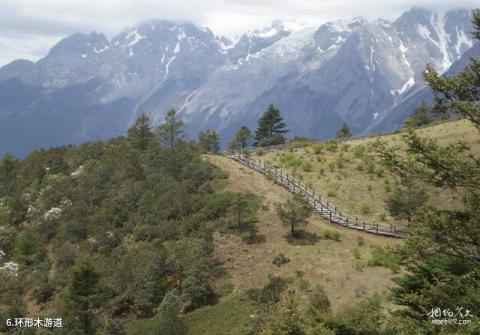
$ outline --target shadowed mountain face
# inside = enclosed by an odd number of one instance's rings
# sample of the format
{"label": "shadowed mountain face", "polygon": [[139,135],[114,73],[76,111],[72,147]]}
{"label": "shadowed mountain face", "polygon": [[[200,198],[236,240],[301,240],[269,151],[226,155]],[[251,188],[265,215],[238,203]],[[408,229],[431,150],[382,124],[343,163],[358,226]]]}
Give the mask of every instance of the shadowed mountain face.
{"label": "shadowed mountain face", "polygon": [[98,33],[72,35],[56,44],[46,57],[35,63],[19,60],[0,68],[0,154],[8,151],[21,156],[36,148],[75,143],[114,136],[125,131],[138,114],[148,113],[156,125],[161,122],[166,111],[174,106],[187,122],[189,134],[193,137],[201,130],[211,128],[220,132],[223,144],[243,124],[254,128],[257,119],[270,103],[275,103],[281,110],[293,135],[327,138],[333,136],[344,120],[356,134],[391,129],[402,123],[417,101],[414,97],[425,89],[421,73],[428,62],[440,71],[446,71],[472,47],[470,13],[466,11],[452,11],[442,15],[415,7],[394,21],[379,20],[371,23],[361,18],[327,23],[317,27],[291,29],[287,24],[277,21],[265,29],[246,33],[234,41],[214,35],[210,30],[186,22],[150,21],[122,32],[111,40]]}
{"label": "shadowed mountain face", "polygon": [[[402,127],[405,120],[423,101],[427,103],[433,103],[434,99],[434,92],[427,86],[422,86],[418,88],[411,90],[406,94],[390,109],[383,113],[384,117],[379,119],[364,131],[364,133],[383,132],[394,130]],[[471,57],[480,58],[480,43],[475,43],[472,47],[463,54],[460,59],[459,59],[453,63],[445,74],[447,75],[451,75],[456,73],[469,63]]]}

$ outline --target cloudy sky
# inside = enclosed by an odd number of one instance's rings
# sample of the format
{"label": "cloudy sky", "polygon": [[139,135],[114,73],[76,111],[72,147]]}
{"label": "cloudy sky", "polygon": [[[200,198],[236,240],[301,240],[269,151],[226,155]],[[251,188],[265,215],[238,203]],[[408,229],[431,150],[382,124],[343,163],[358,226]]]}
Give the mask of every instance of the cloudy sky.
{"label": "cloudy sky", "polygon": [[454,8],[474,8],[478,4],[478,0],[325,0],[143,0],[0,0],[0,65],[5,64],[15,59],[22,58],[29,59],[34,61],[45,55],[50,47],[62,38],[76,32],[88,32],[92,31],[103,32],[110,38],[124,28],[152,18],[162,18],[178,20],[186,20],[210,27],[215,33],[233,36],[246,30],[258,28],[266,25],[274,19],[288,20],[292,19],[314,25],[330,20],[360,16],[370,19],[381,17],[394,18],[410,7],[415,6],[426,7],[442,11]]}

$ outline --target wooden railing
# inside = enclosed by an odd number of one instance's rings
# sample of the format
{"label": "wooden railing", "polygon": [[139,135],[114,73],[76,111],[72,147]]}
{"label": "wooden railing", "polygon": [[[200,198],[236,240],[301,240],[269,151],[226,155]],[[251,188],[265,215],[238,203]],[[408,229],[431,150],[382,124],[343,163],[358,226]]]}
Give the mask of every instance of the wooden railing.
{"label": "wooden railing", "polygon": [[225,153],[226,157],[238,162],[271,178],[278,184],[294,194],[300,193],[306,201],[318,215],[332,223],[338,224],[348,228],[384,236],[395,237],[400,238],[405,237],[408,232],[407,227],[394,224],[370,223],[359,220],[355,217],[350,217],[339,211],[336,206],[333,206],[310,188],[303,184],[295,178],[284,171],[262,161],[253,159],[244,155],[237,153]]}

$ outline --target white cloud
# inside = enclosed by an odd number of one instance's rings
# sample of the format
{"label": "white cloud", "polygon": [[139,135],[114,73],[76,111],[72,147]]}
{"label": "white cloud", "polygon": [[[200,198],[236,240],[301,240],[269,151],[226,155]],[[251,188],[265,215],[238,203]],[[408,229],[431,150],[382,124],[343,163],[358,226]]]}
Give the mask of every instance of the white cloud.
{"label": "white cloud", "polygon": [[369,18],[386,17],[394,17],[412,6],[423,6],[439,10],[455,8],[474,8],[478,4],[478,0],[442,0],[440,5],[438,0],[316,0],[162,0],[11,0],[2,0],[0,7],[0,66],[16,58],[24,58],[35,60],[47,53],[49,48],[58,40],[75,32],[87,32],[92,31],[103,32],[110,38],[125,27],[153,18],[160,18],[190,21],[210,27],[216,34],[236,35],[246,30],[261,27],[276,19],[294,19],[312,24],[319,24],[328,20],[358,16]]}

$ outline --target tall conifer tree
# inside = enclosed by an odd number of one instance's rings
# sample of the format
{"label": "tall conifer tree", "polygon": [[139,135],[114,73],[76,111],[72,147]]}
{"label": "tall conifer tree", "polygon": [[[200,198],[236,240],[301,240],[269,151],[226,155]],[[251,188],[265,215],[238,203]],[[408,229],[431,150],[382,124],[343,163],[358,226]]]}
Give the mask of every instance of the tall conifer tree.
{"label": "tall conifer tree", "polygon": [[132,146],[140,150],[140,151],[144,151],[152,141],[154,136],[151,130],[150,121],[149,117],[145,114],[141,114],[136,120],[134,124],[128,131],[128,139]]}
{"label": "tall conifer tree", "polygon": [[255,135],[255,146],[270,146],[285,143],[285,139],[284,134],[288,132],[285,122],[284,122],[279,110],[272,104],[258,121],[258,126]]}
{"label": "tall conifer tree", "polygon": [[[463,208],[453,209],[433,202],[416,213],[415,220],[411,225],[410,234],[402,255],[410,273],[396,279],[398,287],[393,290],[396,302],[407,307],[402,314],[421,328],[421,334],[435,334],[440,332],[427,316],[428,312],[437,307],[442,310],[448,309],[457,312],[458,306],[477,319],[462,328],[462,334],[473,334],[479,331],[474,329],[480,310],[480,228],[480,157],[463,142],[441,145],[434,139],[424,138],[410,126],[404,137],[407,148],[404,153],[398,148],[390,148],[383,144],[379,150],[384,162],[401,181],[418,178],[431,187],[436,188],[443,193],[460,194],[463,201]],[[436,102],[431,109],[434,114],[455,115],[468,119],[480,131],[480,60],[472,58],[469,64],[458,73],[450,76],[441,75],[429,66],[424,75],[427,82],[436,94]],[[480,40],[480,10],[475,10],[473,14],[474,36]],[[442,333],[456,333],[460,329],[455,325],[444,325],[441,329]],[[404,329],[395,333],[406,333]]]}
{"label": "tall conifer tree", "polygon": [[184,127],[184,123],[178,116],[175,109],[171,109],[165,116],[164,123],[160,125],[158,134],[159,134],[160,143],[171,148],[172,151],[174,151],[176,145],[179,140],[183,138],[183,132],[182,128]]}

